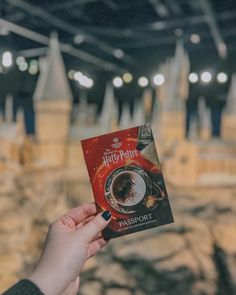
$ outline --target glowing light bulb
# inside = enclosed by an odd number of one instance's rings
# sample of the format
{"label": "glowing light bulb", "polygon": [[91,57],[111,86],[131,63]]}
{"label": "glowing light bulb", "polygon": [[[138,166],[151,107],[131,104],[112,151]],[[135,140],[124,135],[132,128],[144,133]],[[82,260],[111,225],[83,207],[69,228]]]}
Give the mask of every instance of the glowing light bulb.
{"label": "glowing light bulb", "polygon": [[160,74],[156,74],[153,79],[153,83],[157,86],[161,86],[165,81],[165,79],[164,75]]}
{"label": "glowing light bulb", "polygon": [[199,79],[198,74],[194,72],[193,72],[189,74],[189,81],[192,83],[197,83]]}
{"label": "glowing light bulb", "polygon": [[9,51],[7,51],[3,53],[2,58],[2,65],[7,68],[8,67],[12,66],[13,62],[12,57],[12,53]]}
{"label": "glowing light bulb", "polygon": [[138,80],[138,82],[139,86],[144,88],[144,87],[148,86],[149,82],[147,78],[143,76],[141,76]]}
{"label": "glowing light bulb", "polygon": [[121,77],[117,77],[119,76],[115,77],[113,80],[113,83],[114,87],[119,88],[123,86],[123,79],[122,81]]}
{"label": "glowing light bulb", "polygon": [[128,72],[124,73],[123,77],[122,77],[125,83],[129,83],[132,82],[133,78],[132,74]]}
{"label": "glowing light bulb", "polygon": [[228,79],[228,77],[226,73],[222,72],[221,72],[217,74],[217,81],[220,83],[225,83]]}
{"label": "glowing light bulb", "polygon": [[212,79],[212,74],[210,72],[206,71],[202,73],[200,77],[202,82],[207,83],[209,83]]}

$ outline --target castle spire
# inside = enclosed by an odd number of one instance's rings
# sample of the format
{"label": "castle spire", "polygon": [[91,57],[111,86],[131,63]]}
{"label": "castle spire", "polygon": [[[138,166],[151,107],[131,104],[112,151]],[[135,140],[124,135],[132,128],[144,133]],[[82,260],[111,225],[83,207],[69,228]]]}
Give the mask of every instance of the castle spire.
{"label": "castle spire", "polygon": [[110,131],[111,126],[109,125],[112,125],[112,120],[114,123],[114,120],[117,121],[118,114],[117,109],[117,104],[115,100],[114,94],[114,90],[112,85],[111,82],[108,82],[106,86],[103,104],[101,113],[100,115],[100,119],[101,125],[105,132],[106,130],[109,131]]}
{"label": "castle spire", "polygon": [[125,103],[123,106],[123,107],[122,111],[119,125],[121,129],[123,129],[131,127],[132,123],[130,112],[128,104]]}
{"label": "castle spire", "polygon": [[16,121],[18,128],[19,132],[22,134],[26,133],[25,132],[25,127],[24,112],[23,108],[19,108],[17,111],[16,116]]}
{"label": "castle spire", "polygon": [[228,114],[236,115],[236,74],[233,74],[232,77],[230,86],[229,91],[227,98],[226,106],[225,108],[225,112]]}
{"label": "castle spire", "polygon": [[140,101],[135,101],[134,107],[133,120],[132,119],[134,126],[144,125],[142,124],[144,124],[146,120],[145,119],[144,107],[143,106],[142,100]]}
{"label": "castle spire", "polygon": [[1,108],[0,110],[0,125],[3,123],[4,119],[3,112]]}
{"label": "castle spire", "polygon": [[51,34],[49,47],[46,58],[42,62],[40,69],[40,75],[37,83],[36,88],[34,95],[34,100],[71,100],[72,96],[69,84],[66,73],[66,71],[61,53],[60,52],[60,48],[56,32]]}
{"label": "castle spire", "polygon": [[207,107],[204,98],[200,97],[198,103],[198,114],[199,118],[200,128],[206,128],[211,129],[211,116],[210,111]]}
{"label": "castle spire", "polygon": [[169,111],[184,111],[184,104],[183,100],[187,98],[188,94],[188,77],[189,69],[190,65],[188,56],[184,49],[183,40],[178,40],[176,44],[175,56],[167,61],[161,68],[160,72],[164,74],[166,81],[160,88],[159,92],[164,98],[162,104],[162,109]]}
{"label": "castle spire", "polygon": [[5,104],[5,122],[8,123],[12,123],[14,120],[13,102],[13,96],[10,94],[9,93],[6,97]]}

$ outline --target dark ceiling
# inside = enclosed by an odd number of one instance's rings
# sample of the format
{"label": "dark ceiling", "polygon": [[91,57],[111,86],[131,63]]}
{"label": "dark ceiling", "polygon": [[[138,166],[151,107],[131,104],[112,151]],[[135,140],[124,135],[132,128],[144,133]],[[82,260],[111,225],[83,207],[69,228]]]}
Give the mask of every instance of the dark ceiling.
{"label": "dark ceiling", "polygon": [[[45,54],[51,31],[57,31],[65,63],[67,70],[74,69],[87,73],[94,79],[95,85],[89,92],[89,102],[96,102],[101,108],[103,99],[106,80],[127,70],[131,72],[135,78],[141,75],[152,76],[162,62],[169,56],[173,56],[177,38],[183,39],[185,48],[189,55],[191,63],[191,70],[198,72],[209,68],[214,72],[224,71],[230,75],[236,70],[236,1],[230,0],[98,0],[0,0],[0,56],[4,50],[11,50],[15,56],[23,55],[29,60]],[[33,112],[32,97],[37,79],[37,75],[32,76],[25,72],[19,72],[16,66],[0,74],[0,109],[4,107],[4,100],[7,93],[12,92],[18,105],[23,105],[24,109]],[[222,97],[225,99],[229,83],[218,85],[214,82],[203,88],[199,83],[192,85],[190,89],[190,98],[202,96],[208,97],[208,101],[214,105],[218,104],[217,100]],[[125,86],[119,90],[118,102],[132,102],[140,96],[140,90],[137,84],[137,78],[136,82]],[[81,92],[74,81],[70,81],[74,97],[76,103]],[[199,34],[200,42],[192,42],[190,37],[194,34]],[[7,28],[9,33],[3,31]]]}
{"label": "dark ceiling", "polygon": [[[26,55],[42,54],[51,31],[57,31],[61,43],[71,45],[65,54],[67,67],[80,67],[93,72],[102,70],[120,73],[126,69],[140,73],[148,73],[154,70],[163,59],[173,54],[176,38],[182,36],[186,48],[193,60],[192,64],[198,66],[207,62],[213,63],[221,61],[217,49],[220,42],[226,44],[228,56],[222,63],[233,60],[236,52],[236,1],[230,0],[196,0],[192,1],[186,0],[68,0],[1,0],[0,5],[0,18],[21,27],[13,28],[14,33],[0,37],[1,46],[5,46],[13,49],[17,52],[24,50]],[[197,44],[191,43],[190,36],[196,33],[201,36],[201,42]],[[22,27],[31,30],[31,36],[27,38],[23,37]],[[31,48],[38,49],[32,52],[26,51]],[[125,55],[120,57],[121,52],[116,49],[121,49]],[[40,40],[34,33],[42,35]],[[29,39],[39,40],[37,42]]]}

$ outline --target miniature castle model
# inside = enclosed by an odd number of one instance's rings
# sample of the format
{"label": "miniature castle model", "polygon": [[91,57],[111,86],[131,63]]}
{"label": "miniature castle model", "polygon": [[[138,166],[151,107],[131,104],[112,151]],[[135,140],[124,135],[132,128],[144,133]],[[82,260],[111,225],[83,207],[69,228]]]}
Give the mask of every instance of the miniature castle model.
{"label": "miniature castle model", "polygon": [[160,102],[160,106],[158,114],[156,115],[158,118],[158,125],[157,131],[159,135],[158,138],[163,145],[165,149],[169,149],[177,141],[183,140],[185,137],[185,101],[188,96],[188,79],[189,69],[190,65],[188,57],[184,50],[183,45],[180,40],[177,44],[174,58],[168,59],[166,63],[162,65],[160,71],[164,74],[165,82],[162,86],[157,89],[157,97]]}
{"label": "miniature castle model", "polygon": [[227,102],[226,107],[223,114],[222,127],[222,135],[223,139],[231,141],[236,141],[236,75],[235,73],[232,77],[229,92],[227,99]]}
{"label": "miniature castle model", "polygon": [[10,94],[6,97],[5,110],[5,119],[1,113],[0,126],[0,172],[5,169],[9,167],[17,170],[20,169],[21,155],[21,147],[22,147],[25,135],[24,126],[24,116],[22,110],[18,110],[16,117],[16,122],[14,122],[13,107],[13,98]]}
{"label": "miniature castle model", "polygon": [[66,161],[67,144],[68,140],[70,121],[70,114],[72,106],[72,95],[69,87],[69,83],[66,78],[66,74],[64,65],[56,37],[52,37],[50,41],[50,45],[46,59],[42,62],[41,69],[41,73],[36,88],[34,97],[36,116],[36,142],[38,146],[38,155],[40,160],[53,165],[64,165]]}
{"label": "miniature castle model", "polygon": [[160,67],[160,71],[165,77],[165,83],[157,88],[153,111],[150,89],[146,89],[140,102],[135,104],[132,118],[128,106],[124,105],[119,124],[118,120],[118,107],[114,95],[114,90],[112,84],[107,84],[100,118],[96,118],[96,106],[87,103],[86,92],[82,90],[82,97],[77,108],[72,109],[72,95],[69,85],[63,60],[61,54],[57,38],[54,34],[51,39],[47,55],[42,63],[39,78],[33,98],[35,107],[36,125],[35,137],[31,138],[25,134],[23,126],[23,116],[21,110],[18,114],[16,122],[13,121],[12,106],[12,98],[8,97],[6,101],[5,120],[0,116],[0,170],[9,169],[19,170],[24,168],[57,167],[80,167],[83,175],[84,163],[80,140],[84,138],[98,135],[117,130],[119,128],[127,128],[143,124],[148,117],[152,117],[152,123],[154,134],[157,140],[158,150],[161,154],[161,159],[166,180],[175,185],[184,186],[188,185],[233,184],[236,180],[236,75],[233,76],[229,93],[227,105],[223,116],[222,133],[222,140],[211,139],[210,128],[210,115],[204,101],[200,100],[198,110],[201,124],[192,128],[194,136],[190,139],[185,139],[185,101],[188,97],[188,78],[190,63],[181,41],[177,42],[175,56],[169,59]]}

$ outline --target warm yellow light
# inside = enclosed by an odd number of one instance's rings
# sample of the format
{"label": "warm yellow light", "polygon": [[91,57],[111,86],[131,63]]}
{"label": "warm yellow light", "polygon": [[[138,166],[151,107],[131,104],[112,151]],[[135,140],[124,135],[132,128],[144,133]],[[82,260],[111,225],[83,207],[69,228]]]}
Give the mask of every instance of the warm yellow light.
{"label": "warm yellow light", "polygon": [[123,79],[125,83],[129,83],[132,82],[133,78],[132,74],[128,72],[126,72],[125,74],[124,72]]}
{"label": "warm yellow light", "polygon": [[139,86],[144,88],[144,87],[148,86],[149,82],[147,78],[143,76],[141,76],[138,80],[138,82]]}

